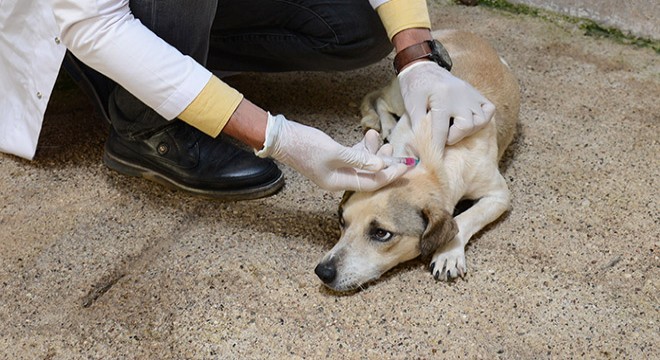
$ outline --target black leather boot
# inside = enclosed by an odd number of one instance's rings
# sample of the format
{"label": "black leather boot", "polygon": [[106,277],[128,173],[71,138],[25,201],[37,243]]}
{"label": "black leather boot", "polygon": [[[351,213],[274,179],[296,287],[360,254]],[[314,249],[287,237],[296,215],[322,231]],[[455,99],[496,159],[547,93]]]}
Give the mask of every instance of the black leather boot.
{"label": "black leather boot", "polygon": [[107,166],[123,174],[142,177],[170,187],[209,197],[225,200],[238,200],[253,199],[271,195],[278,191],[284,184],[283,174],[272,160],[260,158],[250,152],[239,148],[222,135],[217,138],[213,138],[180,121],[174,121],[172,124],[143,139],[130,140],[122,138],[113,129],[106,143],[103,159]]}
{"label": "black leather boot", "polygon": [[[105,146],[104,163],[109,167],[123,174],[143,177],[168,186],[200,195],[225,200],[238,200],[253,199],[272,195],[284,185],[283,175],[272,160],[259,158],[251,152],[239,148],[221,135],[215,139],[180,121],[174,121],[161,129],[136,139],[127,139],[119,135],[112,128]],[[64,68],[90,99],[103,119],[110,123],[108,100],[116,84],[101,74],[86,66],[67,51],[63,64]]]}

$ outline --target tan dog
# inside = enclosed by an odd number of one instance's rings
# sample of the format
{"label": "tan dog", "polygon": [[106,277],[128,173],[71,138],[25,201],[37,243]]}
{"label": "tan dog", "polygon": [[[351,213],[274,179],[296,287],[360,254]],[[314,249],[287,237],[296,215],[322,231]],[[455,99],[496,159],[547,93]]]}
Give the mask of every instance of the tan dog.
{"label": "tan dog", "polygon": [[[418,165],[392,184],[374,192],[346,193],[338,210],[342,232],[339,241],[324,257],[314,271],[328,287],[341,291],[351,290],[380,277],[386,271],[401,263],[417,257],[431,258],[431,271],[436,279],[447,280],[466,274],[465,247],[472,236],[505,212],[509,208],[510,194],[505,181],[498,168],[498,162],[514,135],[519,109],[519,86],[508,67],[487,42],[473,34],[459,31],[441,31],[433,34],[450,53],[453,63],[452,73],[475,87],[498,108],[493,119],[484,129],[454,145],[439,150],[430,140],[429,117],[423,125],[428,128],[414,136],[406,114],[396,78],[388,87],[366,96],[362,105],[362,126],[380,131],[382,137],[393,145],[395,156],[417,156],[420,160]],[[475,200],[471,207],[455,217],[451,216],[460,200]]]}

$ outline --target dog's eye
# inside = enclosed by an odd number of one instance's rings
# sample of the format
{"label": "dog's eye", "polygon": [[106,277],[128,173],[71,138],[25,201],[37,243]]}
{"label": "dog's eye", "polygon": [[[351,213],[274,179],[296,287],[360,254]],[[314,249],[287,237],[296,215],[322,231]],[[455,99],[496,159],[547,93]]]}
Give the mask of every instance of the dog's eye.
{"label": "dog's eye", "polygon": [[385,242],[391,239],[393,235],[392,233],[386,230],[378,228],[372,230],[370,236],[373,240],[381,242]]}
{"label": "dog's eye", "polygon": [[345,221],[342,215],[341,217],[340,215],[339,220],[339,224],[341,228],[344,228],[345,226]]}

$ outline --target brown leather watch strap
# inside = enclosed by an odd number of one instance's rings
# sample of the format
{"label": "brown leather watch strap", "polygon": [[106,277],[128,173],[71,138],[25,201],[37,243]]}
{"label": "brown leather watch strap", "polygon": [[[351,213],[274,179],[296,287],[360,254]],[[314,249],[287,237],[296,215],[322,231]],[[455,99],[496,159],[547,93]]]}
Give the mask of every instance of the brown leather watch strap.
{"label": "brown leather watch strap", "polygon": [[431,58],[432,50],[428,41],[423,41],[425,42],[418,43],[405,48],[396,54],[393,62],[394,68],[397,74],[401,71],[403,67],[416,60],[424,58]]}

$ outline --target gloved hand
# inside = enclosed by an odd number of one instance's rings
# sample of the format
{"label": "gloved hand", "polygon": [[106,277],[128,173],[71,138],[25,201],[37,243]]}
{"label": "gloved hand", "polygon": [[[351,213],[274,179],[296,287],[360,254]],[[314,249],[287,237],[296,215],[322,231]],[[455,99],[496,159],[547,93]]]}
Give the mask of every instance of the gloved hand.
{"label": "gloved hand", "polygon": [[[425,61],[412,64],[399,73],[398,78],[406,110],[409,113],[413,131],[417,130],[429,111],[431,112],[433,139],[439,143],[452,145],[483,128],[491,119],[495,112],[495,106],[468,83],[454,76],[450,72],[433,62]],[[453,124],[450,128],[450,118],[453,118]]]}
{"label": "gloved hand", "polygon": [[256,153],[259,157],[270,157],[290,166],[311,180],[321,188],[332,191],[341,190],[366,191],[372,191],[388,184],[406,172],[408,166],[401,164],[397,164],[387,167],[382,159],[376,154],[380,147],[380,140],[377,132],[371,131],[366,134],[362,141],[351,148],[343,146],[336,142],[326,134],[318,129],[287,120],[283,115],[272,116],[269,112],[264,148]]}

